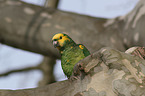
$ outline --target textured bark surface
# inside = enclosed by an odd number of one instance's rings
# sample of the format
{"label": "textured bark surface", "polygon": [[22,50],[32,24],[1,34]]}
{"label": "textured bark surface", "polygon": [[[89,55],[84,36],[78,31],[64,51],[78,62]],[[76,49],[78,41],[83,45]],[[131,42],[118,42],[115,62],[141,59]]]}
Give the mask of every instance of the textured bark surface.
{"label": "textured bark surface", "polygon": [[117,31],[112,29],[110,30],[111,27],[105,28],[104,25],[107,21],[107,19],[97,18],[81,15],[73,13],[56,10],[49,8],[43,8],[41,7],[28,4],[18,1],[7,1],[3,0],[5,1],[0,1],[0,13],[3,15],[0,15],[0,22],[1,20],[0,29],[0,42],[15,47],[27,50],[49,56],[59,58],[60,56],[57,50],[52,46],[51,39],[53,35],[59,32],[66,32],[74,41],[78,43],[82,43],[92,52],[94,52],[104,46],[108,46],[116,48],[119,50],[124,50],[123,42],[119,36]]}
{"label": "textured bark surface", "polygon": [[145,60],[142,59],[137,56],[133,56],[129,54],[112,49],[108,48],[104,48],[99,51],[87,57],[83,60],[79,62],[76,66],[81,65],[86,73],[84,76],[84,72],[80,72],[81,75],[78,74],[78,79],[73,81],[69,80],[59,82],[55,83],[45,86],[32,89],[20,90],[11,91],[9,90],[1,90],[0,92],[0,96],[51,96],[144,96],[145,92],[145,85],[144,87],[145,81],[144,83],[145,77]]}

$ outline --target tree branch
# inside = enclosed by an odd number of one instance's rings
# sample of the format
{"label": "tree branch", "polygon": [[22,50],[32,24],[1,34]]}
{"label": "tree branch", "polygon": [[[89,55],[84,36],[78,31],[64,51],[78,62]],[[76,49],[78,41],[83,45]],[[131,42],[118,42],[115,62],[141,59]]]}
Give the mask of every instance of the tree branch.
{"label": "tree branch", "polygon": [[0,77],[7,76],[10,74],[20,72],[28,71],[40,69],[38,66],[33,66],[35,67],[30,67],[26,68],[18,69],[13,70],[0,74]]}
{"label": "tree branch", "polygon": [[81,96],[96,96],[100,94],[100,96],[118,96],[122,95],[125,96],[129,96],[133,95],[136,96],[140,96],[145,93],[145,86],[144,88],[145,81],[144,83],[145,77],[145,69],[144,71],[145,65],[145,60],[144,60],[137,56],[132,56],[132,55],[109,48],[102,48],[101,50],[87,57],[81,61],[75,66],[77,66],[81,64],[84,69],[85,73],[85,75],[83,71],[79,71],[81,72],[79,73],[83,75],[78,75],[78,79],[73,81],[68,80],[54,83],[46,86],[31,89],[23,90],[13,90],[15,91],[9,90],[0,90],[1,96],[19,96],[21,93],[21,96],[35,96],[36,94],[39,96]]}
{"label": "tree branch", "polygon": [[[108,27],[104,27],[104,25],[107,21],[107,19],[88,17],[90,16],[81,15],[73,13],[56,10],[49,8],[42,8],[42,7],[29,4],[16,1],[12,1],[10,2],[14,2],[13,5],[3,1],[3,2],[0,3],[0,13],[4,15],[0,15],[0,22],[1,20],[0,29],[0,42],[14,47],[38,53],[49,56],[55,58],[60,58],[60,55],[59,55],[57,50],[52,46],[51,39],[53,35],[59,32],[65,32],[77,43],[82,43],[92,52],[94,52],[104,46],[110,46],[114,48],[116,48],[120,50],[124,50],[124,45],[116,29]],[[15,10],[14,12],[12,11]]]}
{"label": "tree branch", "polygon": [[54,73],[53,75],[54,67],[55,63],[56,65],[56,59],[51,58],[47,57],[44,57],[44,59],[40,65],[39,65],[41,70],[43,74],[43,78],[42,79],[39,83],[39,86],[42,86],[55,82]]}
{"label": "tree branch", "polygon": [[57,9],[59,2],[59,0],[46,0],[45,3],[44,7],[45,5],[45,7],[49,7]]}
{"label": "tree branch", "polygon": [[132,47],[133,46],[145,46],[145,41],[144,43],[145,37],[144,39],[145,34],[144,29],[145,31],[145,26],[144,28],[145,22],[142,21],[145,21],[145,11],[144,13],[145,8],[145,4],[144,0],[139,0],[139,1],[134,9],[126,15],[125,16],[121,16],[114,19],[108,20],[107,23],[104,24],[105,28],[106,28],[113,31],[112,29],[113,29],[117,32],[118,32],[123,41],[125,46],[128,48]]}

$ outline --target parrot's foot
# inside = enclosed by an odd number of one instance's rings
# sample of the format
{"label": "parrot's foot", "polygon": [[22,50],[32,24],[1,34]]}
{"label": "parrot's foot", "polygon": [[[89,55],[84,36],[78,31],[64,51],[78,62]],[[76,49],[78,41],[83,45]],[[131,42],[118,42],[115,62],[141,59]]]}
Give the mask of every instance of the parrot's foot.
{"label": "parrot's foot", "polygon": [[80,75],[80,72],[84,69],[82,65],[83,65],[83,63],[80,63],[76,64],[73,70],[73,72],[72,76],[76,76]]}
{"label": "parrot's foot", "polygon": [[83,65],[83,63],[80,63],[77,65],[79,70],[84,70]]}
{"label": "parrot's foot", "polygon": [[74,81],[79,79],[79,77],[77,76],[71,76],[69,79],[70,82]]}

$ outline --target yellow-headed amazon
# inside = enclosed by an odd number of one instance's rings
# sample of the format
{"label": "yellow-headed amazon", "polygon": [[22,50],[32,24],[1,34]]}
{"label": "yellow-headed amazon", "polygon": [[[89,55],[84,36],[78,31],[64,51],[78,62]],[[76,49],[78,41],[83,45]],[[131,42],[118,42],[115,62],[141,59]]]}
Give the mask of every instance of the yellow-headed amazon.
{"label": "yellow-headed amazon", "polygon": [[84,45],[80,44],[76,44],[68,35],[61,33],[57,33],[59,34],[55,34],[52,39],[52,40],[54,47],[55,47],[60,51],[61,57],[61,65],[65,75],[69,78],[72,75],[73,69],[76,63],[84,58],[89,55],[90,55],[90,53],[87,48]]}

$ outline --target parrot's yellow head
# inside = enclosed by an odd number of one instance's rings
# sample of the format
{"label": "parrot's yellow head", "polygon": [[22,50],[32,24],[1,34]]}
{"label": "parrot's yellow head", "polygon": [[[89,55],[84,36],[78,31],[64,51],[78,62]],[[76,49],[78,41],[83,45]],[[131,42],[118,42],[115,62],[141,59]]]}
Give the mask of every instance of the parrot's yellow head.
{"label": "parrot's yellow head", "polygon": [[61,48],[65,48],[65,46],[71,44],[69,43],[74,43],[74,42],[68,35],[61,33],[57,33],[59,34],[55,34],[52,39],[52,40],[54,47],[55,47],[60,50]]}

